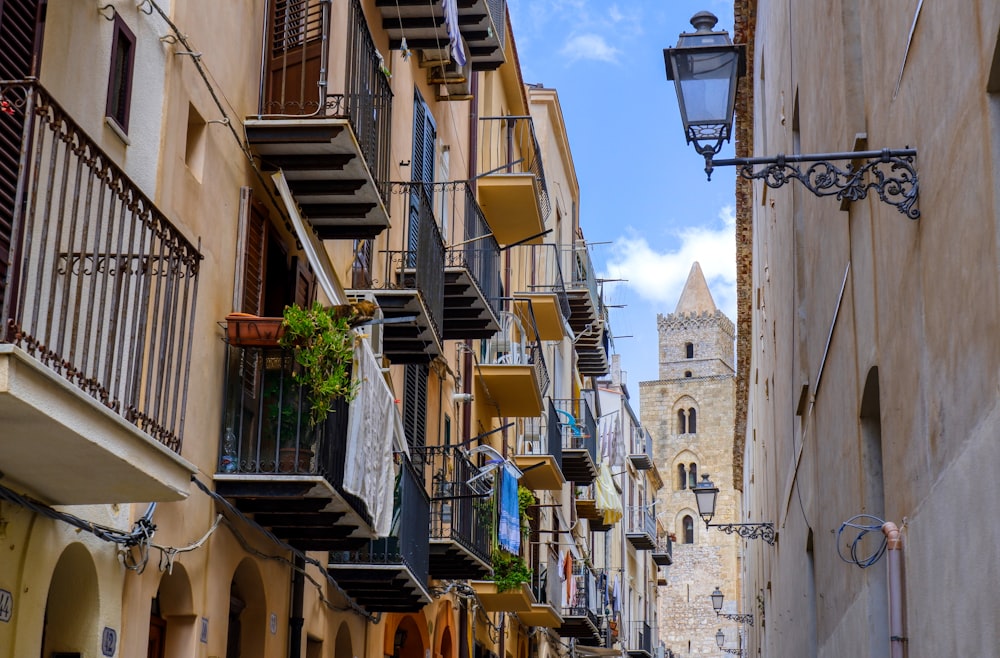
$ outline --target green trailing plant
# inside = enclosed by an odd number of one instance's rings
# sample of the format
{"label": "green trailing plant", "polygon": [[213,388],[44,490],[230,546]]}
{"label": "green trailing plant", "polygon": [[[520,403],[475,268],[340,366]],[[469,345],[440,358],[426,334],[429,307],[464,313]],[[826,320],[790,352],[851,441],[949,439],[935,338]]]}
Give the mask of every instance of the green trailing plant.
{"label": "green trailing plant", "polygon": [[341,313],[338,307],[328,309],[317,301],[310,309],[295,305],[286,307],[283,313],[285,332],[278,342],[281,347],[292,349],[294,358],[299,367],[293,374],[295,382],[305,387],[310,407],[309,420],[311,426],[321,423],[327,416],[334,401],[338,399],[354,400],[359,383],[352,378],[352,369],[355,335],[350,325],[351,316]]}
{"label": "green trailing plant", "polygon": [[298,404],[297,387],[291,379],[278,380],[271,382],[265,392],[266,419],[272,436],[280,439],[281,447],[294,447],[298,440],[300,448],[308,448],[312,446],[313,432],[308,432],[304,426],[307,418],[301,416]]}
{"label": "green trailing plant", "polygon": [[518,500],[520,524],[523,532],[527,532],[529,522],[534,520],[529,516],[527,511],[529,507],[537,504],[537,499],[531,490],[519,484],[518,489]]}
{"label": "green trailing plant", "polygon": [[527,566],[523,558],[498,548],[492,555],[493,574],[492,579],[495,584],[498,593],[516,590],[524,583],[530,582],[533,573]]}

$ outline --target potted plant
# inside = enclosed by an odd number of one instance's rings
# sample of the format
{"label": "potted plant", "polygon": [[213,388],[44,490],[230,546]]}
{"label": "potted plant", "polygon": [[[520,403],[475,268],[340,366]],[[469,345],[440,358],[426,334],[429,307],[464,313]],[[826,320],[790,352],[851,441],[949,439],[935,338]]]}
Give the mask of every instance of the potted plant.
{"label": "potted plant", "polygon": [[279,346],[291,349],[297,367],[293,373],[293,381],[304,387],[309,406],[309,427],[320,424],[325,420],[335,400],[342,399],[350,402],[355,397],[359,384],[352,376],[355,334],[352,328],[353,313],[344,313],[342,307],[327,308],[317,302],[307,309],[293,304],[285,308],[283,318],[284,332],[278,342]]}
{"label": "potted plant", "polygon": [[301,407],[300,400],[300,386],[291,378],[280,376],[267,387],[264,395],[265,421],[269,437],[278,444],[278,460],[276,467],[278,472],[285,473],[309,472],[313,454],[312,448],[315,440],[315,433]]}
{"label": "potted plant", "polygon": [[493,575],[492,579],[496,586],[497,593],[512,591],[520,588],[522,584],[530,582],[533,573],[527,566],[523,558],[518,555],[511,554],[502,549],[496,549],[492,556]]}

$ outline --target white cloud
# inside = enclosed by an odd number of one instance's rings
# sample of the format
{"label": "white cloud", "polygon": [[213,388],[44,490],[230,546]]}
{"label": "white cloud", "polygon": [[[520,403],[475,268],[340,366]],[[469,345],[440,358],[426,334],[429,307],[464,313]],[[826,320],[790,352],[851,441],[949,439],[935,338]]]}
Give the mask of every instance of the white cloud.
{"label": "white cloud", "polygon": [[595,34],[580,34],[569,38],[560,52],[571,61],[582,60],[595,60],[613,63],[617,62],[620,51],[608,43],[602,36]]}
{"label": "white cloud", "polygon": [[616,239],[611,249],[612,254],[607,263],[607,272],[600,275],[609,279],[626,279],[622,283],[606,285],[606,292],[611,285],[624,286],[638,294],[642,298],[661,308],[663,313],[672,312],[683,288],[693,262],[698,261],[709,285],[716,305],[731,318],[735,320],[735,214],[733,208],[727,206],[719,212],[720,223],[713,225],[688,226],[675,235],[680,244],[674,249],[661,252],[652,247],[646,237],[633,231]]}

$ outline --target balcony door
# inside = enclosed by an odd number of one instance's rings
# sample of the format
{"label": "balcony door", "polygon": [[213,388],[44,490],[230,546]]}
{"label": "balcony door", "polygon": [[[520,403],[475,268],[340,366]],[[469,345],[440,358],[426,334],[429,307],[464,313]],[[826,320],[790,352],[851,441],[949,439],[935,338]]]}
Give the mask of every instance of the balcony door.
{"label": "balcony door", "polygon": [[409,216],[406,249],[408,253],[407,266],[415,267],[418,253],[422,204],[426,202],[426,210],[433,208],[433,188],[435,161],[436,126],[432,114],[419,92],[414,90],[414,115],[413,148],[411,163],[411,181],[416,184],[411,187],[409,206]]}
{"label": "balcony door", "polygon": [[321,104],[318,82],[320,78],[322,37],[323,33],[322,4],[320,0],[274,0],[271,4],[271,12],[268,18],[267,65],[266,87],[261,105],[261,113],[267,115],[312,115],[319,111]]}
{"label": "balcony door", "polygon": [[[26,87],[0,87],[0,100],[7,102],[0,113],[0,303],[4,297],[12,237],[12,226],[15,213],[15,199],[19,176],[19,159],[25,119],[22,107],[25,96]],[[40,69],[41,46],[46,0],[0,0],[0,80],[21,80],[37,74]]]}

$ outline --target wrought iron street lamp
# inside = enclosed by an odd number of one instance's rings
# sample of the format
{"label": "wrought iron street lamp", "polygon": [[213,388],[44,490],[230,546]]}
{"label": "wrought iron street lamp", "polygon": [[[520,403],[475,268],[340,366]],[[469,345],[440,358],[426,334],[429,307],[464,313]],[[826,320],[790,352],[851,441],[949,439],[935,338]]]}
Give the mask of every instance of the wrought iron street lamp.
{"label": "wrought iron street lamp", "polygon": [[[737,85],[746,68],[745,45],[733,44],[727,31],[713,31],[718,19],[711,12],[703,11],[691,17],[694,32],[680,34],[677,46],[663,50],[667,78],[674,82],[686,139],[705,160],[705,170],[709,178],[715,166],[737,166],[739,177],[750,180],[760,180],[770,187],[777,188],[792,180],[797,180],[818,197],[833,196],[842,201],[865,199],[870,191],[911,219],[919,218],[920,212],[916,205],[918,197],[918,178],[913,165],[916,149],[906,148],[804,155],[798,154],[714,160],[724,143],[731,139]],[[845,161],[849,163],[841,169],[832,163]]]}
{"label": "wrought iron street lamp", "polygon": [[705,522],[707,528],[716,528],[728,534],[736,534],[745,539],[761,539],[773,546],[775,539],[775,530],[771,522],[754,523],[712,524],[711,521],[715,514],[716,503],[719,491],[709,479],[709,474],[702,474],[702,481],[697,483],[693,489],[699,514]]}
{"label": "wrought iron street lamp", "polygon": [[[712,606],[718,616],[739,623],[745,623],[753,627],[753,615],[748,613],[744,614],[734,614],[721,612],[724,596],[721,590],[717,587],[714,592],[710,595]],[[716,636],[717,643],[722,632],[721,628]],[[722,647],[720,642],[720,648]]]}

